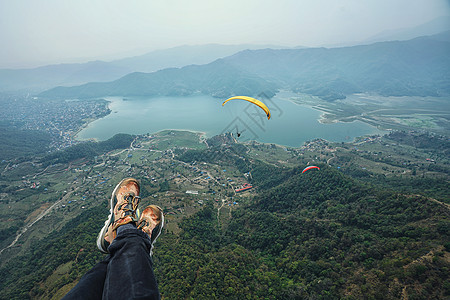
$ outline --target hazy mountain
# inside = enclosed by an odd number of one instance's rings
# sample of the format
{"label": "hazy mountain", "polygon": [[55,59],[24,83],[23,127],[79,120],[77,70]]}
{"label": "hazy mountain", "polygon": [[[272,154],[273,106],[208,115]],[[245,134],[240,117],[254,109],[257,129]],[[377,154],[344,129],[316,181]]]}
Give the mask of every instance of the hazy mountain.
{"label": "hazy mountain", "polygon": [[342,43],[325,44],[321,47],[331,48],[346,47],[361,45],[365,45],[372,44],[377,42],[394,41],[403,41],[416,38],[418,37],[439,34],[450,30],[450,16],[445,17],[441,17],[420,25],[408,28],[386,30],[372,36],[366,38],[362,40],[342,42]]}
{"label": "hazy mountain", "polygon": [[110,95],[138,96],[175,95],[184,95],[200,92],[220,97],[236,94],[255,95],[263,91],[273,93],[280,87],[319,96],[328,100],[343,98],[348,94],[359,92],[373,92],[385,95],[405,96],[409,95],[430,96],[450,95],[450,31],[442,34],[405,41],[385,42],[369,45],[339,48],[281,49],[246,50],[206,65],[185,67],[180,69],[167,69],[152,73],[134,73],[112,82],[91,84],[68,88],[60,87],[44,92],[40,96],[57,97],[98,97]]}
{"label": "hazy mountain", "polygon": [[370,45],[328,49],[324,48],[318,48],[298,50],[269,50],[243,51],[226,59],[227,62],[268,80],[282,83],[292,89],[330,99],[357,92],[374,92],[384,95],[400,96],[404,95],[435,96],[450,94],[450,32],[428,37],[422,37],[407,41],[382,42]]}
{"label": "hazy mountain", "polygon": [[224,60],[220,59],[212,63],[205,65],[193,65],[180,68],[170,68],[151,73],[132,73],[112,82],[104,83],[90,83],[79,86],[71,87],[58,87],[42,93],[39,95],[45,97],[67,97],[86,98],[108,96],[176,96],[189,95],[195,93],[201,93],[219,97],[224,97],[236,94],[252,94],[263,91],[273,95],[276,91],[276,85],[253,74],[226,63]]}
{"label": "hazy mountain", "polygon": [[177,67],[181,67],[193,64],[206,64],[223,57],[228,56],[245,49],[278,48],[278,46],[268,45],[228,45],[210,44],[208,45],[186,46],[175,47],[168,49],[153,51],[144,55],[116,60],[110,62],[100,61],[95,61],[86,63],[50,65],[31,69],[0,69],[0,91],[21,91],[37,93],[58,86],[69,86],[78,85],[90,82],[107,82],[115,80],[133,72],[151,72],[166,68]]}
{"label": "hazy mountain", "polygon": [[[229,56],[243,50],[272,49],[282,49],[286,47],[270,45],[230,45],[208,44],[206,45],[188,45],[153,51],[142,55],[115,60],[107,62],[103,61],[94,61],[85,63],[52,65],[29,69],[0,69],[0,91],[15,92],[19,91],[37,93],[58,86],[69,86],[78,85],[90,82],[110,82],[133,72],[151,72],[174,67],[178,68],[194,64],[207,64],[217,59]],[[393,31],[386,31],[356,44],[369,44],[382,41],[407,40],[420,36],[436,34],[450,29],[450,18],[442,17],[416,27]],[[302,47],[295,47],[294,49],[305,49]]]}
{"label": "hazy mountain", "polygon": [[101,61],[92,61],[92,62],[77,64],[62,64],[45,66],[31,69],[0,69],[0,91],[20,91],[39,92],[57,86],[69,86],[81,84],[92,81],[102,81],[107,82],[122,77],[131,71],[127,68],[119,67],[109,63]]}
{"label": "hazy mountain", "polygon": [[383,41],[406,40],[411,39],[422,36],[433,35],[441,33],[450,30],[450,16],[443,17],[437,18],[431,21],[412,28],[408,28],[396,30],[390,30],[382,32],[363,41],[364,44],[378,42]]}
{"label": "hazy mountain", "polygon": [[153,51],[143,55],[111,61],[115,65],[130,69],[137,72],[151,72],[172,67],[183,67],[189,65],[195,64],[199,65],[203,64],[207,64],[217,59],[229,56],[243,50],[249,49],[249,50],[269,48],[276,49],[284,47],[272,45],[230,45],[209,44],[205,45],[187,45],[160,50]]}

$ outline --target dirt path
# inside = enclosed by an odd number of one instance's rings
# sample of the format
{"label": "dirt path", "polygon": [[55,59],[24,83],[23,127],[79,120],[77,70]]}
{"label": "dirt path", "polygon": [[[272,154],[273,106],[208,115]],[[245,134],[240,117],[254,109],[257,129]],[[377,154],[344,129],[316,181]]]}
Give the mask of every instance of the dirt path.
{"label": "dirt path", "polygon": [[448,209],[450,209],[450,204],[445,203],[440,201],[433,198],[427,197],[422,195],[416,194],[414,195],[406,195],[410,197],[416,196],[414,197],[420,197],[425,198],[430,201],[434,202]]}
{"label": "dirt path", "polygon": [[2,174],[8,170],[10,163],[9,161],[8,164],[7,164],[2,172]]}
{"label": "dirt path", "polygon": [[129,151],[128,147],[127,149],[124,149],[117,153],[113,154],[108,154],[110,153],[114,151],[116,150],[114,150],[106,154],[107,155],[112,156],[116,156],[126,151]]}
{"label": "dirt path", "polygon": [[[444,246],[439,246],[436,248],[431,250],[423,256],[419,257],[402,268],[407,269],[412,265],[422,263],[432,263],[433,259],[434,255],[435,257],[436,252],[441,252],[444,250]],[[408,300],[408,298],[407,291],[408,287],[414,286],[411,284],[405,284],[402,290],[402,294],[400,299],[404,300]],[[449,258],[448,254],[447,255],[444,258],[448,264]]]}
{"label": "dirt path", "polygon": [[337,157],[336,156],[333,152],[332,154],[333,156],[327,160],[327,164],[330,165],[331,160]]}
{"label": "dirt path", "polygon": [[450,209],[450,205],[446,203],[442,202],[432,198],[426,198],[429,199],[431,201],[432,201],[441,205],[447,208],[448,209]]}
{"label": "dirt path", "polygon": [[227,200],[223,199],[222,200],[222,204],[217,210],[217,219],[219,226],[220,224],[220,212],[221,208],[225,205],[225,201]]}
{"label": "dirt path", "polygon": [[62,202],[67,200],[68,197],[74,192],[78,190],[78,188],[77,188],[72,191],[68,192],[67,194],[63,196],[63,198],[59,200],[52,205],[50,207],[40,214],[38,216],[34,221],[25,225],[16,236],[16,237],[12,243],[8,246],[0,250],[0,254],[5,250],[14,246],[22,235],[37,222],[52,211],[52,210]]}

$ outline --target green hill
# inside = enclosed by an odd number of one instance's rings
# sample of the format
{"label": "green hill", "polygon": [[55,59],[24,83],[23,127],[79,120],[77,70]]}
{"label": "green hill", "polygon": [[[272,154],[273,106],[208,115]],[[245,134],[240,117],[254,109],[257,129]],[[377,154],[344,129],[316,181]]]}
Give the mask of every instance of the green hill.
{"label": "green hill", "polygon": [[58,87],[42,93],[39,95],[44,97],[67,98],[65,97],[88,98],[95,97],[95,95],[110,96],[181,96],[188,95],[199,92],[217,97],[227,97],[233,95],[240,94],[253,95],[264,91],[269,95],[273,95],[276,91],[276,85],[265,80],[256,75],[230,65],[221,60],[218,60],[213,63],[201,66],[193,65],[181,68],[176,68],[166,69],[152,73],[133,73],[112,82],[106,83],[89,83],[84,85],[73,87]]}

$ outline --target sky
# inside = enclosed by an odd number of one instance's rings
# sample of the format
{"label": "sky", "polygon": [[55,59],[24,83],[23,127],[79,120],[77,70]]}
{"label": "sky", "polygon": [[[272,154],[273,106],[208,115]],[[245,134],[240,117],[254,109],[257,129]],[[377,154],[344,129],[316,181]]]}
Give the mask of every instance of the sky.
{"label": "sky", "polygon": [[413,27],[443,16],[450,16],[450,0],[75,0],[0,0],[0,68],[28,68],[57,63],[85,62],[98,59],[107,61],[146,53],[155,50],[183,45],[218,44],[262,44],[286,46],[302,46],[313,47],[361,41],[387,30],[394,30]]}

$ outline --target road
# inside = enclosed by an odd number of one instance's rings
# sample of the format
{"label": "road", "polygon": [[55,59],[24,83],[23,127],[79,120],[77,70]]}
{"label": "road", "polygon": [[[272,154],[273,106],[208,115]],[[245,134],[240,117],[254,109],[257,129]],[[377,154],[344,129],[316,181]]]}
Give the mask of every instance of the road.
{"label": "road", "polygon": [[0,254],[5,250],[14,246],[22,235],[37,222],[52,211],[52,210],[62,202],[66,201],[69,196],[78,189],[78,187],[72,191],[69,192],[65,195],[61,199],[57,201],[46,210],[39,215],[38,216],[34,221],[25,225],[19,232],[12,243],[6,247],[0,250]]}

